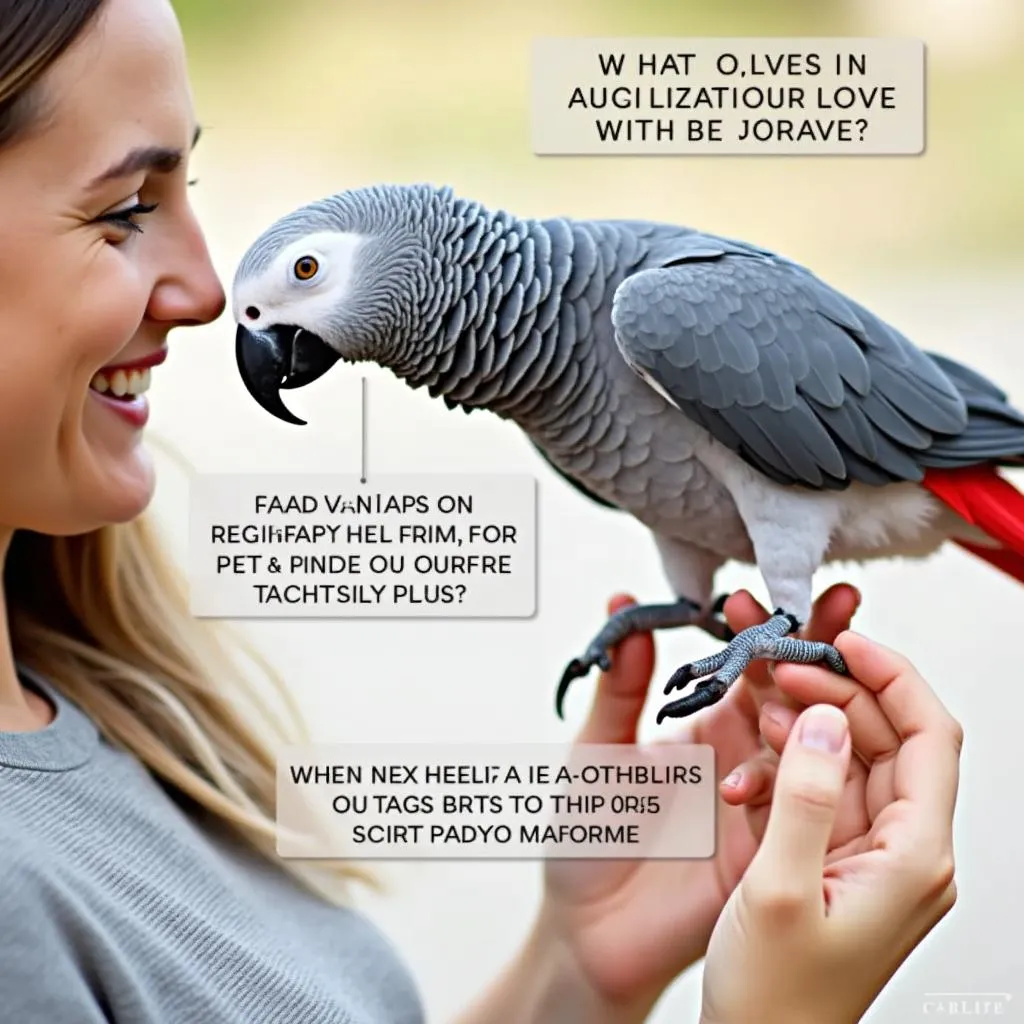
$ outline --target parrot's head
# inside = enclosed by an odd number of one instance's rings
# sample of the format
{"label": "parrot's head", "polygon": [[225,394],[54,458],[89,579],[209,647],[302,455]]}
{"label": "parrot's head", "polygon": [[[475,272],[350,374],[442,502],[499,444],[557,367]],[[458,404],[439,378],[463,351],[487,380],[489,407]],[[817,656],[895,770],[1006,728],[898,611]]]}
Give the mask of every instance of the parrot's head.
{"label": "parrot's head", "polygon": [[423,313],[440,284],[441,265],[432,255],[454,196],[449,189],[423,185],[391,185],[352,190],[303,206],[274,223],[253,242],[239,263],[233,284],[232,305],[236,324],[236,358],[241,379],[254,399],[267,411],[287,422],[303,424],[282,402],[279,391],[303,387],[324,375],[337,361],[373,361],[385,366],[412,355]]}

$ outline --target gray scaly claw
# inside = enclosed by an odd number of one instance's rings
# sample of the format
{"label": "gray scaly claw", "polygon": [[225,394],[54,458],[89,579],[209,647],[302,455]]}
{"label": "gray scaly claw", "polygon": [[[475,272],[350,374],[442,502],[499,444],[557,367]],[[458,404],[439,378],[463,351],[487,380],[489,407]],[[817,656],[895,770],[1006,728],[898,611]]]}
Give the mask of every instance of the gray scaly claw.
{"label": "gray scaly claw", "polygon": [[611,666],[611,659],[607,649],[614,645],[609,643],[607,648],[597,645],[596,639],[581,657],[572,659],[565,668],[559,682],[556,694],[556,711],[560,719],[564,717],[563,710],[564,700],[570,686],[577,679],[585,677],[595,665],[603,671],[608,671]]}
{"label": "gray scaly claw", "polygon": [[586,676],[595,664],[603,671],[607,671],[611,666],[610,654],[603,648],[596,648],[592,643],[581,658],[575,658],[570,661],[564,670],[557,689],[556,698],[556,711],[561,719],[563,715],[563,707],[565,695],[573,681]]}
{"label": "gray scaly claw", "polygon": [[558,715],[562,719],[564,699],[572,682],[587,675],[595,665],[605,672],[611,667],[610,651],[625,638],[634,633],[692,625],[700,625],[716,636],[709,624],[714,614],[714,608],[704,613],[695,602],[682,598],[670,604],[631,605],[621,609],[610,617],[581,657],[573,659],[565,668],[558,686],[555,704]]}
{"label": "gray scaly claw", "polygon": [[767,622],[742,631],[731,640],[725,649],[712,656],[679,667],[665,686],[665,694],[684,687],[692,681],[714,673],[713,677],[699,682],[693,692],[662,707],[657,717],[658,724],[666,717],[685,717],[722,699],[730,687],[753,661],[760,659],[808,664],[822,662],[838,674],[847,674],[847,668],[840,652],[830,644],[799,639],[788,635],[799,628],[799,621],[779,608]]}

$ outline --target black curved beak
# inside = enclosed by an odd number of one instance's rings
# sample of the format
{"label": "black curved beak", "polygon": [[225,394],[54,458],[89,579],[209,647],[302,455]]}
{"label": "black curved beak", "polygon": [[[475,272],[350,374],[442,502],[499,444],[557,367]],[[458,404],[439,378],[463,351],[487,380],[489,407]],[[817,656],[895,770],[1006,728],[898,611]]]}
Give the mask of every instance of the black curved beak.
{"label": "black curved beak", "polygon": [[236,359],[240,375],[247,390],[260,406],[283,421],[304,426],[305,422],[291,413],[280,398],[279,390],[303,387],[321,377],[340,357],[316,335],[291,325],[277,325],[266,330],[252,331],[240,324],[236,333]]}

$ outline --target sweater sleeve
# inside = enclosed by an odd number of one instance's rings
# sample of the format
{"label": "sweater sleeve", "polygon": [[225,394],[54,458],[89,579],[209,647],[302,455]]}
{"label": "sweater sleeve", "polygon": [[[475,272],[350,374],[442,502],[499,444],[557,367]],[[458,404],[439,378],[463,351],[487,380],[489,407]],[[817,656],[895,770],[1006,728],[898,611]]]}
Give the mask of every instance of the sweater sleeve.
{"label": "sweater sleeve", "polygon": [[62,927],[57,909],[41,887],[31,869],[8,864],[0,873],[0,1018],[21,1024],[110,1024],[113,1018],[105,1011],[101,994],[92,988],[87,966],[79,960],[73,942],[73,934]]}

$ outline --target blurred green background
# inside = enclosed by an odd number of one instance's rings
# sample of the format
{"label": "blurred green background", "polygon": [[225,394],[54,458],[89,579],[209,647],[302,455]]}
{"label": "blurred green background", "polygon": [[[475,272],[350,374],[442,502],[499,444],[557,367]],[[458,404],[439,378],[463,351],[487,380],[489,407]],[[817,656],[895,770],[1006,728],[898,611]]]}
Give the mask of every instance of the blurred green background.
{"label": "blurred green background", "polygon": [[[320,192],[381,180],[429,180],[525,215],[654,216],[745,237],[815,262],[826,271],[957,268],[974,274],[1024,257],[1024,116],[1024,2],[1020,0],[690,0],[538,0],[454,2],[439,0],[174,0],[188,42],[199,117],[210,127],[196,162],[218,188],[253,195],[271,214]],[[788,35],[900,35],[921,38],[927,43],[927,150],[918,157],[534,157],[529,148],[530,39],[538,35]],[[281,196],[276,205],[257,189],[258,181]]]}

